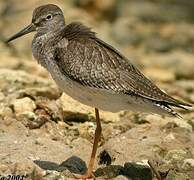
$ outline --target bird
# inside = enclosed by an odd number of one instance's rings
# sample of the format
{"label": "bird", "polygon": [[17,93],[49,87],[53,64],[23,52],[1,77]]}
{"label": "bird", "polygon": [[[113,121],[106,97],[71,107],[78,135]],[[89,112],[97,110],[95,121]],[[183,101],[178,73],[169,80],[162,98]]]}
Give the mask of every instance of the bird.
{"label": "bird", "polygon": [[90,28],[79,22],[74,22],[66,24],[63,12],[57,5],[51,4],[45,4],[34,9],[32,16],[32,20],[30,24],[8,39],[7,43],[12,41],[31,32],[35,32],[31,47],[33,56],[37,60],[39,64],[46,68],[60,89],[65,93],[83,104],[93,107],[95,111],[96,127],[92,151],[86,174],[84,175],[74,176],[78,179],[88,179],[93,177],[93,171],[98,144],[100,139],[102,130],[100,120],[99,109],[112,112],[117,112],[123,110],[127,110],[179,117],[181,116],[172,108],[175,107],[185,109],[191,105],[176,99],[170,96],[166,93],[158,88],[154,83],[143,75],[137,67],[130,62],[131,61],[115,48],[109,44],[97,37],[96,33]]}

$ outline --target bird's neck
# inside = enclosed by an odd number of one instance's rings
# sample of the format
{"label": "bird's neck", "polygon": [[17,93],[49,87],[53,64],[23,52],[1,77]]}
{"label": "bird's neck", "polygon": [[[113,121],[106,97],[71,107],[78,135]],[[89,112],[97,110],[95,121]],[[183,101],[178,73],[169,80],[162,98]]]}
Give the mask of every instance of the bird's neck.
{"label": "bird's neck", "polygon": [[46,62],[46,55],[51,54],[53,50],[53,49],[57,43],[58,42],[59,42],[61,37],[60,35],[62,31],[62,29],[59,29],[55,30],[46,32],[40,31],[39,31],[36,33],[32,42],[32,48],[33,56],[37,59],[40,64],[46,68],[47,67]]}
{"label": "bird's neck", "polygon": [[45,28],[38,29],[38,30],[34,38],[44,37],[45,38],[53,38],[57,37],[60,33],[65,27],[64,24],[63,26],[59,26],[56,28],[53,27],[53,29],[45,29],[47,28],[43,29]]}

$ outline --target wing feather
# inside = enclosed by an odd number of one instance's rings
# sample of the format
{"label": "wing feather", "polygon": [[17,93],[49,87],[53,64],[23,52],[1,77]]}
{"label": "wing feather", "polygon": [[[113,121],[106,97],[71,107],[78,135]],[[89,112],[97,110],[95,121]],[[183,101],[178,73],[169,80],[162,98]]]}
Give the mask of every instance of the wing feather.
{"label": "wing feather", "polygon": [[148,79],[126,58],[110,45],[99,39],[95,35],[90,29],[82,25],[83,24],[71,23],[64,31],[64,38],[69,40],[66,50],[62,48],[56,48],[56,50],[60,56],[56,60],[61,71],[67,75],[70,78],[85,86],[88,86],[92,88],[98,88],[108,90],[114,93],[130,94],[134,94],[154,101],[160,102],[164,102],[174,106],[180,107],[189,105],[185,103],[175,99],[171,97],[162,91],[153,83]]}

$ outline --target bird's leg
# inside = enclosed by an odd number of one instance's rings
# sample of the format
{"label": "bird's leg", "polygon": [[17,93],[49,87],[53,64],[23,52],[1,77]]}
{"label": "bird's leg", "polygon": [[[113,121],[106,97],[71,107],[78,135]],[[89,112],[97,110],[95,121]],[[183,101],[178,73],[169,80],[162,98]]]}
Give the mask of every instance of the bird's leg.
{"label": "bird's leg", "polygon": [[148,160],[148,163],[150,167],[156,176],[157,180],[162,180],[162,178],[159,173],[157,169],[151,160]]}
{"label": "bird's leg", "polygon": [[96,123],[97,127],[96,127],[94,140],[92,152],[90,160],[88,165],[88,169],[86,175],[76,176],[74,177],[77,179],[82,179],[84,180],[89,179],[93,177],[93,169],[95,160],[96,152],[98,147],[98,143],[100,139],[101,135],[101,130],[102,130],[100,121],[99,112],[99,111],[96,107],[95,109]]}

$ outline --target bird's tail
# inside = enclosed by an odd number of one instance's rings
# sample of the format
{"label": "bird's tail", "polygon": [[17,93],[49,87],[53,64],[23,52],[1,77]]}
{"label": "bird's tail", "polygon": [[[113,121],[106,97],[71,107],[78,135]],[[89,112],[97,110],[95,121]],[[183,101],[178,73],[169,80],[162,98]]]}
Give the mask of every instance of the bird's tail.
{"label": "bird's tail", "polygon": [[184,103],[180,103],[174,104],[166,102],[156,102],[155,105],[164,110],[168,115],[173,116],[179,118],[183,119],[181,118],[183,117],[172,108],[173,107],[175,107],[183,109],[187,111],[188,109],[189,111],[188,107],[192,107],[192,105]]}

